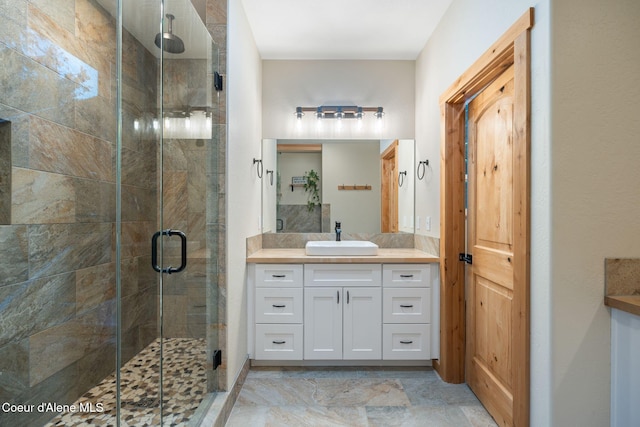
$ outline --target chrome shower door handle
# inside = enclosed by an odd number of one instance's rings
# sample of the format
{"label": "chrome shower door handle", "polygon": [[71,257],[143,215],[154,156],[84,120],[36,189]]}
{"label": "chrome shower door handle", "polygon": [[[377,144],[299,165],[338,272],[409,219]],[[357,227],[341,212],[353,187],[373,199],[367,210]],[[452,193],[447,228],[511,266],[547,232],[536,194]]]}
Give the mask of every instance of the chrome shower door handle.
{"label": "chrome shower door handle", "polygon": [[[152,256],[151,262],[153,269],[157,272],[171,274],[181,272],[186,268],[187,262],[187,239],[184,232],[177,230],[168,229],[154,233],[152,240]],[[162,269],[157,262],[157,241],[159,237],[164,235],[169,236],[179,236],[181,240],[181,264],[178,268],[170,267]]]}

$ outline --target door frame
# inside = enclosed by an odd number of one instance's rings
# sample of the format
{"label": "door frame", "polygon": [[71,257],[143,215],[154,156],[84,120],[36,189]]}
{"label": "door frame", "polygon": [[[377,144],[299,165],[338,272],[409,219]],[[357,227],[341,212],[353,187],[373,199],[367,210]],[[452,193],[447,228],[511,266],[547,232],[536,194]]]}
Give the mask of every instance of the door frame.
{"label": "door frame", "polygon": [[459,261],[459,254],[465,252],[465,113],[465,101],[478,93],[511,65],[515,65],[514,80],[514,148],[519,165],[513,165],[526,172],[514,178],[514,187],[521,190],[514,193],[514,199],[520,208],[514,215],[514,233],[519,237],[514,246],[514,252],[520,254],[522,261],[514,265],[514,278],[523,282],[526,295],[521,299],[514,299],[515,312],[520,313],[515,322],[520,339],[513,343],[514,356],[518,367],[514,380],[514,425],[523,426],[529,424],[530,303],[529,299],[530,279],[530,109],[531,90],[530,65],[531,60],[530,33],[534,20],[534,8],[529,8],[492,46],[441,95],[441,168],[440,213],[441,218],[440,249],[440,359],[434,362],[434,367],[445,382],[460,383],[465,382],[465,264]]}
{"label": "door frame", "polygon": [[[398,150],[399,140],[394,140],[392,144],[384,150],[380,157],[381,161],[381,233],[393,233],[398,232],[398,192],[395,175],[398,171]],[[387,163],[393,163],[393,168],[394,174],[391,178],[386,174],[384,166]],[[394,212],[396,215],[390,215],[390,212]]]}

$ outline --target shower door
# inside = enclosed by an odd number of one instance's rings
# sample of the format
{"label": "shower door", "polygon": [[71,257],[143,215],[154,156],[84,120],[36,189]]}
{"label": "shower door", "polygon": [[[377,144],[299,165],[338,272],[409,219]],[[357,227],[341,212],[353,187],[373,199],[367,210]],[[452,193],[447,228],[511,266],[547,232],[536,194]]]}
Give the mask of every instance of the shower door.
{"label": "shower door", "polygon": [[[121,425],[170,425],[196,423],[216,388],[217,324],[217,191],[217,137],[218,97],[213,84],[213,76],[218,66],[217,49],[203,23],[189,0],[122,0],[121,114],[122,122],[121,172],[122,300],[120,346],[121,363],[119,388]],[[127,300],[127,249],[129,244],[147,256],[137,260],[137,298]]]}

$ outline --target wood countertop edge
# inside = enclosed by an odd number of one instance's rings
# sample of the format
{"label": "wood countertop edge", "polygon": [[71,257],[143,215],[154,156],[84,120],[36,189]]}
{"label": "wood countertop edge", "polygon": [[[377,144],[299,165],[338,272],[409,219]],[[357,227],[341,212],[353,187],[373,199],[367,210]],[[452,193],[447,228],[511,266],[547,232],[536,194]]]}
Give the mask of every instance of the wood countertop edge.
{"label": "wood countertop edge", "polygon": [[632,314],[640,316],[640,295],[618,295],[614,296],[605,296],[605,305],[610,307],[624,311]]}
{"label": "wood countertop edge", "polygon": [[299,263],[318,264],[329,263],[341,264],[390,263],[436,263],[440,261],[439,257],[415,249],[405,248],[394,249],[392,248],[379,249],[379,254],[375,256],[310,256],[306,255],[304,249],[261,249],[247,257],[246,263]]}

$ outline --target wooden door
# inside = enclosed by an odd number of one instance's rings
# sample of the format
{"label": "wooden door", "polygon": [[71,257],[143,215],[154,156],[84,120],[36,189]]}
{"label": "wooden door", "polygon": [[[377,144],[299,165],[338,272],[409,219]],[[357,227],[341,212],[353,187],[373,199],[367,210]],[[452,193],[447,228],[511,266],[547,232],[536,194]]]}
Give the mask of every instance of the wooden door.
{"label": "wooden door", "polygon": [[397,156],[398,140],[395,140],[381,155],[381,233],[394,233],[398,232],[398,190],[397,186],[398,170],[398,160]]}
{"label": "wooden door", "polygon": [[343,314],[344,318],[343,341],[343,359],[348,360],[380,360],[382,356],[382,339],[381,335],[382,325],[382,314],[381,287],[349,287],[344,289],[344,307]]}
{"label": "wooden door", "polygon": [[467,383],[500,426],[513,426],[514,402],[513,394],[516,369],[527,369],[517,364],[524,356],[516,353],[523,348],[517,341],[528,337],[520,337],[518,327],[513,324],[521,314],[513,300],[526,298],[527,288],[526,281],[514,276],[514,265],[525,261],[526,255],[515,250],[515,240],[521,237],[514,232],[518,227],[514,225],[522,211],[517,204],[521,193],[526,193],[526,188],[517,188],[515,175],[527,172],[519,170],[518,150],[514,149],[514,80],[514,69],[512,65],[469,104],[468,135],[469,146],[468,175],[468,219],[467,250],[472,256],[472,264],[466,266],[467,334],[466,373]]}
{"label": "wooden door", "polygon": [[330,287],[304,288],[304,358],[308,360],[329,360],[342,359],[342,339],[343,311],[342,307],[343,297],[342,288]]}

